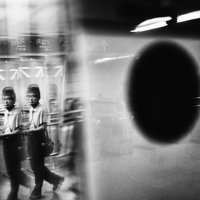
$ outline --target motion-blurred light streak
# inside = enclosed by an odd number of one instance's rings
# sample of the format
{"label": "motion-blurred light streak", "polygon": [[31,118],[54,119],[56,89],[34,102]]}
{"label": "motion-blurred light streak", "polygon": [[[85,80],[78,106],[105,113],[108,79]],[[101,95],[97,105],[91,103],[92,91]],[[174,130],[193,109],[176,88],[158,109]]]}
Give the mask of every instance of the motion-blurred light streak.
{"label": "motion-blurred light streak", "polygon": [[103,59],[98,59],[94,62],[95,64],[99,63],[103,63],[109,61],[120,59],[131,58],[129,57],[133,57],[136,55],[128,55],[126,56],[113,57],[101,58]]}
{"label": "motion-blurred light streak", "polygon": [[188,21],[198,19],[200,18],[200,11],[198,11],[200,10],[196,11],[184,14],[177,17],[177,23]]}

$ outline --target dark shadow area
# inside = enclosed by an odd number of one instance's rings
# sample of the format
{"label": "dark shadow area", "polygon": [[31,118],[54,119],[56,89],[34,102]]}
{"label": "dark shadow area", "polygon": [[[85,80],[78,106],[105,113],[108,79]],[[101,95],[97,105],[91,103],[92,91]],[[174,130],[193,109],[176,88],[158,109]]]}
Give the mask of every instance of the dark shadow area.
{"label": "dark shadow area", "polygon": [[130,109],[134,116],[135,121],[146,137],[157,142],[168,143],[175,142],[184,137],[193,126],[198,116],[198,108],[193,105],[193,99],[199,95],[199,77],[196,63],[190,55],[182,47],[170,42],[157,42],[144,49],[139,55],[138,59],[132,65],[129,79],[128,96],[128,101]]}

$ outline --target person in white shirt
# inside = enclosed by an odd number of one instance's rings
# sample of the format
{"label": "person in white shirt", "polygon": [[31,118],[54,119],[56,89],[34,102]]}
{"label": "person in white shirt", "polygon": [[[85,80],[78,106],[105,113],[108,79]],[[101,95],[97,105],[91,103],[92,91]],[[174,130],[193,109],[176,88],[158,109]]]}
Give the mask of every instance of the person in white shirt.
{"label": "person in white shirt", "polygon": [[6,86],[2,91],[2,99],[4,106],[6,110],[4,116],[4,125],[3,130],[1,135],[1,139],[3,139],[3,146],[5,163],[8,175],[9,175],[10,179],[11,190],[7,198],[7,200],[17,200],[18,198],[18,192],[20,184],[30,189],[31,187],[31,178],[24,172],[21,169],[20,147],[22,143],[21,132],[21,113],[19,109],[15,107],[16,96],[13,88],[9,86]]}
{"label": "person in white shirt", "polygon": [[44,164],[44,148],[42,144],[45,142],[45,133],[47,126],[47,112],[45,108],[39,103],[40,97],[40,90],[37,84],[32,84],[28,86],[27,94],[28,100],[31,107],[29,113],[30,114],[29,119],[29,123],[27,127],[27,130],[23,132],[25,133],[23,134],[28,135],[28,148],[29,156],[31,157],[30,162],[31,167],[34,173],[35,179],[35,186],[29,198],[30,200],[34,200],[39,198],[43,195],[41,195],[42,191],[43,181],[44,180],[48,182],[53,185],[53,191],[54,191],[58,190],[64,180],[64,177],[58,175],[50,171]]}

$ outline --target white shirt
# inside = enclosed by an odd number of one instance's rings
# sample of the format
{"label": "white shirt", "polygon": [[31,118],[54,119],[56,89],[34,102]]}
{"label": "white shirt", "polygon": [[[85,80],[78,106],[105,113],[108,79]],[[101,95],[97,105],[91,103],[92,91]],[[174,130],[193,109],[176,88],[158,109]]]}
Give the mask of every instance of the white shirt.
{"label": "white shirt", "polygon": [[38,128],[41,124],[46,123],[47,123],[47,112],[45,108],[39,104],[34,108],[30,107],[32,108],[30,108],[29,119],[30,124],[29,129],[34,129]]}
{"label": "white shirt", "polygon": [[6,134],[10,133],[14,131],[18,128],[19,128],[21,121],[21,113],[18,109],[14,107],[11,111],[6,110],[5,112],[4,125],[4,129],[3,127],[4,133],[5,134]]}

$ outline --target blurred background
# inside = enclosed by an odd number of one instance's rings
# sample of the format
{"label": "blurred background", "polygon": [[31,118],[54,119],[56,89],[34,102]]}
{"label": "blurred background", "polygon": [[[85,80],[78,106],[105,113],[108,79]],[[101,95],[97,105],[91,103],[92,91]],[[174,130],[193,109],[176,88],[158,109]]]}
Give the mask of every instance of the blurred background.
{"label": "blurred background", "polygon": [[[50,186],[45,182],[44,187],[44,198],[49,199],[119,200],[184,199],[200,199],[200,171],[199,99],[200,27],[200,3],[196,0],[187,1],[173,0],[112,0],[108,1],[86,0],[45,0],[41,1],[31,0],[0,0],[0,90],[9,85],[15,89],[17,97],[16,105],[21,109],[24,127],[28,121],[28,113],[29,107],[26,96],[27,86],[32,83],[37,83],[41,90],[41,103],[48,109],[48,130],[55,144],[53,154],[46,158],[45,163],[49,168],[66,177],[61,189],[56,193],[51,192]],[[9,178],[6,172],[1,150],[0,179],[0,196],[3,200],[9,192]],[[28,156],[22,162],[24,171],[32,176]],[[24,188],[20,188],[19,199],[28,199],[28,191]],[[4,108],[0,99],[0,126],[3,127],[4,113]]]}

